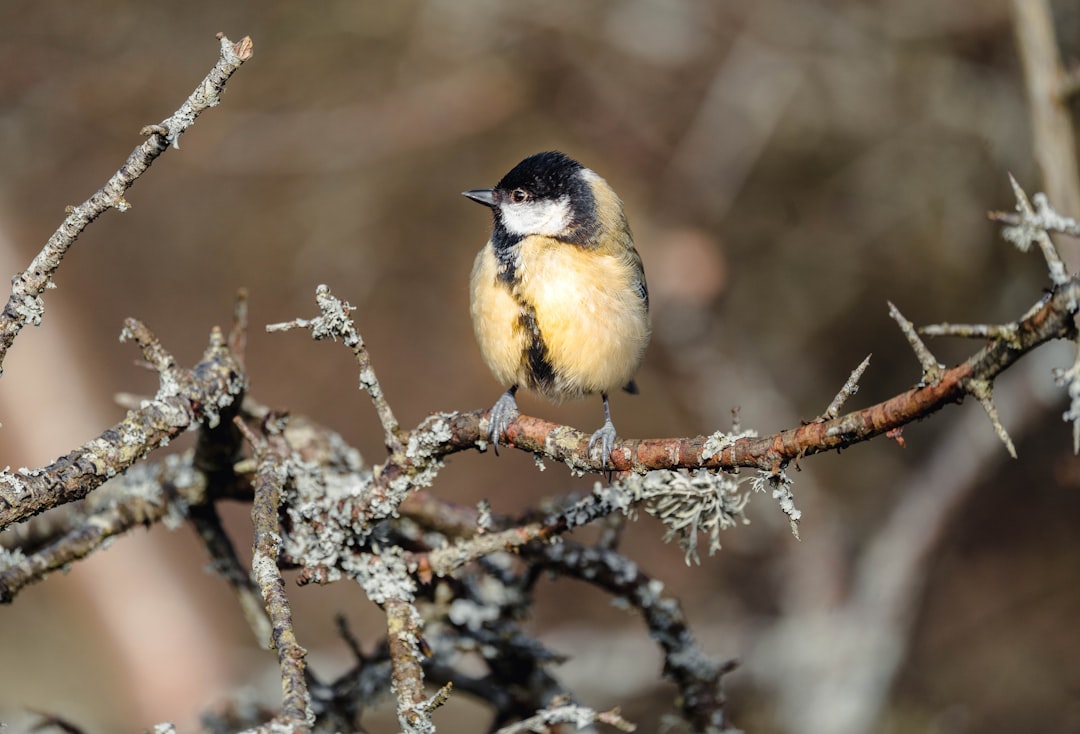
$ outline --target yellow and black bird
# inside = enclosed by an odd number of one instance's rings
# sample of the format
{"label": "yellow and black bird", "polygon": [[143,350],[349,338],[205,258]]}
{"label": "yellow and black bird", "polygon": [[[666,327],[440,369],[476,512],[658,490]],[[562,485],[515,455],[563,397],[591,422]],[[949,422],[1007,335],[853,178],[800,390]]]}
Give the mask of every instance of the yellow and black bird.
{"label": "yellow and black bird", "polygon": [[603,399],[604,425],[591,436],[590,452],[599,444],[602,464],[606,467],[617,435],[610,416],[608,394],[619,388],[636,394],[635,376],[650,336],[649,300],[642,260],[635,249],[621,200],[603,178],[561,152],[542,152],[524,159],[491,188],[466,191],[463,195],[493,209],[493,234],[476,258],[471,278],[471,315],[482,356],[498,381],[508,388],[489,413],[489,438],[496,447],[506,428],[518,415],[515,393],[522,386],[557,402],[599,393]]}

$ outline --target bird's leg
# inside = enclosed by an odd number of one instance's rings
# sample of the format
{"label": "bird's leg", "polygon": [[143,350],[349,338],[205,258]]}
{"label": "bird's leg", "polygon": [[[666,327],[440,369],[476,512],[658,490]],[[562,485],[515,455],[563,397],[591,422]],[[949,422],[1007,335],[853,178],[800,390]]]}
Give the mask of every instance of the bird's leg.
{"label": "bird's leg", "polygon": [[490,411],[488,421],[489,425],[488,436],[493,445],[496,455],[498,455],[498,446],[500,439],[504,436],[507,426],[518,417],[519,411],[515,397],[518,386],[514,385],[507,390],[496,402]]}
{"label": "bird's leg", "polygon": [[591,435],[589,446],[589,451],[591,456],[595,445],[600,444],[602,468],[607,469],[610,456],[613,450],[615,441],[617,437],[616,431],[611,419],[608,396],[606,393],[602,393],[605,421],[603,426]]}

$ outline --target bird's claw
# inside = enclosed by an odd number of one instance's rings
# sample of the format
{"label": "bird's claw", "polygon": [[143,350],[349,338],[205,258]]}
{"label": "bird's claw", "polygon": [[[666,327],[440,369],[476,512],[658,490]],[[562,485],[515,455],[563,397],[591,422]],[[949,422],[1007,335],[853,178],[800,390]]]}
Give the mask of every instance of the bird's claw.
{"label": "bird's claw", "polygon": [[508,427],[519,415],[519,411],[513,391],[508,391],[501,396],[490,410],[488,420],[488,438],[492,444],[496,455],[498,455],[498,446]]}
{"label": "bird's claw", "polygon": [[601,455],[600,457],[602,469],[608,470],[609,460],[612,453],[617,436],[615,428],[612,422],[608,419],[602,427],[592,434],[589,443],[589,452],[591,457],[595,447],[599,444]]}

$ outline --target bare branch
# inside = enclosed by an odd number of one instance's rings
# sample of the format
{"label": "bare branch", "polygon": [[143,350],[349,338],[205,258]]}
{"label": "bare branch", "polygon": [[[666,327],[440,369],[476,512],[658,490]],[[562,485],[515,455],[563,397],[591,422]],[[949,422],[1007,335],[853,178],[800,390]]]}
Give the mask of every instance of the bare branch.
{"label": "bare branch", "polygon": [[342,338],[345,345],[351,349],[360,369],[360,386],[371,398],[384,431],[384,442],[390,452],[396,454],[402,450],[402,439],[398,422],[385,398],[371,363],[368,351],[349,314],[355,307],[334,297],[327,285],[319,285],[316,292],[316,301],[321,311],[321,316],[313,319],[298,319],[288,322],[268,325],[265,329],[269,332],[284,331],[296,328],[310,329],[315,340]]}
{"label": "bare branch", "polygon": [[177,368],[145,327],[133,321],[128,324],[126,334],[139,339],[144,351],[152,353],[162,366],[173,365],[162,372],[160,389],[154,399],[145,402],[137,409],[129,411],[125,419],[69,454],[42,468],[0,472],[0,529],[56,506],[81,499],[108,479],[121,473],[152,450],[166,443],[197,423],[216,424],[222,409],[232,404],[244,390],[245,378],[231,352],[226,348],[220,331],[214,330],[202,361],[191,370]]}
{"label": "bare branch", "polygon": [[694,732],[709,734],[732,731],[727,724],[723,709],[722,677],[737,668],[737,661],[717,661],[705,655],[690,629],[680,604],[676,600],[661,595],[662,585],[657,583],[630,560],[614,551],[584,546],[568,541],[540,546],[534,546],[531,555],[538,558],[545,567],[600,587],[617,598],[624,599],[640,612],[649,630],[650,637],[660,645],[664,655],[664,675],[678,686],[680,711]]}
{"label": "bare branch", "polygon": [[17,335],[26,324],[40,325],[44,306],[41,296],[45,289],[53,286],[53,277],[67,252],[84,229],[99,216],[111,207],[125,212],[130,206],[124,198],[124,194],[161,154],[171,145],[178,147],[179,138],[203,111],[218,104],[226,83],[243,62],[251,58],[253,51],[252,40],[246,37],[236,44],[219,35],[221,48],[219,61],[186,101],[174,114],[156,125],[143,129],[148,133],[145,141],[133,150],[125,162],[103,187],[82,204],[70,208],[64,221],[33,260],[27,269],[13,278],[10,296],[0,316],[0,368]]}
{"label": "bare branch", "polygon": [[146,526],[163,520],[171,513],[181,513],[176,504],[187,505],[204,501],[206,484],[203,476],[191,469],[191,454],[170,456],[160,463],[140,463],[110,482],[100,491],[106,494],[96,506],[69,505],[75,511],[59,521],[50,514],[50,528],[46,537],[33,537],[19,531],[30,527],[34,523],[10,528],[0,539],[8,562],[0,565],[0,603],[10,603],[18,592],[28,584],[36,582],[103,547],[109,540],[136,527]]}
{"label": "bare branch", "polygon": [[291,610],[278,564],[281,543],[278,515],[282,492],[287,476],[285,465],[278,452],[253,435],[240,420],[235,423],[253,445],[258,463],[254,484],[255,494],[252,509],[254,532],[252,574],[259,587],[271,621],[273,646],[277,648],[282,680],[283,702],[279,723],[289,726],[294,731],[307,732],[314,723],[305,676],[305,650],[297,642],[293,628]]}

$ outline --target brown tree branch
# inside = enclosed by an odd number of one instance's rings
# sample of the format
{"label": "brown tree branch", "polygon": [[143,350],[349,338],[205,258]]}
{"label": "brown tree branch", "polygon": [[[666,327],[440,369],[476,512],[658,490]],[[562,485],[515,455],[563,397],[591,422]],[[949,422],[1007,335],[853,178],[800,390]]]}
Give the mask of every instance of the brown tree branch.
{"label": "brown tree branch", "polygon": [[[1013,338],[994,340],[963,363],[944,371],[936,384],[918,386],[877,404],[826,421],[810,423],[765,437],[741,436],[710,457],[704,449],[708,438],[624,439],[617,441],[609,463],[615,470],[639,473],[660,469],[696,469],[729,470],[744,466],[768,471],[779,470],[800,457],[845,448],[927,417],[949,404],[961,402],[967,395],[975,395],[979,383],[990,382],[1025,354],[1052,340],[1076,338],[1073,318],[1080,308],[1080,280],[1074,277],[1061,284],[1016,323]],[[573,470],[602,473],[605,469],[588,455],[588,433],[522,414],[507,426],[504,443],[568,465]],[[433,415],[413,432],[425,432],[437,426],[449,434],[434,446],[431,456],[439,458],[461,451],[487,446],[481,424],[487,421],[485,411]],[[416,469],[412,464],[390,461],[381,470],[386,482]]]}

